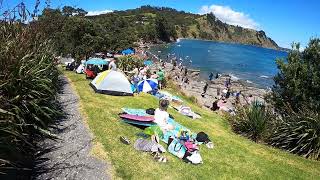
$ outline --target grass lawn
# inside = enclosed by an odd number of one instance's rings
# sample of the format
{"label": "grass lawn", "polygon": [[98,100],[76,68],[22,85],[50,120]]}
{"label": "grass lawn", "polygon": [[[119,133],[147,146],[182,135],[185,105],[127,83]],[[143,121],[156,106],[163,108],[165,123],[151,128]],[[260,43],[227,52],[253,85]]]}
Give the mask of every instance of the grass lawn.
{"label": "grass lawn", "polygon": [[[158,100],[154,97],[145,93],[134,97],[121,97],[96,94],[89,85],[89,81],[85,79],[84,75],[79,75],[72,72],[63,72],[70,80],[73,86],[80,97],[82,113],[85,117],[91,131],[104,150],[115,171],[114,178],[133,179],[226,179],[234,178],[243,179],[320,179],[320,162],[305,159],[301,157],[279,150],[259,144],[257,144],[233,133],[225,119],[214,113],[200,108],[188,101],[186,104],[190,106],[193,110],[202,114],[202,119],[198,120],[193,120],[179,114],[174,110],[169,108],[169,113],[175,117],[176,121],[189,128],[194,132],[204,131],[208,134],[215,145],[214,149],[209,149],[202,145],[200,151],[204,164],[197,166],[185,163],[168,153],[164,153],[169,160],[167,163],[159,163],[154,161],[148,153],[139,152],[134,149],[132,145],[126,146],[119,141],[119,136],[127,136],[133,143],[137,138],[136,134],[142,130],[133,126],[121,122],[118,116],[122,107],[137,108],[156,108],[158,104]],[[176,92],[173,88],[167,91]]]}

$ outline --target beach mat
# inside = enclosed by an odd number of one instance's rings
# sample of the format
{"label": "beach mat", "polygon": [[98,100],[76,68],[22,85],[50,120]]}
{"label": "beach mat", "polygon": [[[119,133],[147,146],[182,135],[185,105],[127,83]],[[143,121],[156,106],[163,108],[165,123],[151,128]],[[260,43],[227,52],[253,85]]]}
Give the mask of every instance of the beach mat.
{"label": "beach mat", "polygon": [[147,122],[135,121],[124,119],[122,119],[122,121],[129,124],[141,126],[148,127],[156,125],[155,123],[151,122]]}
{"label": "beach mat", "polygon": [[126,108],[122,108],[123,112],[125,112],[127,114],[134,115],[145,116],[149,116],[151,115],[147,114],[145,109],[140,109]]}
{"label": "beach mat", "polygon": [[123,119],[134,121],[143,122],[152,122],[154,121],[154,117],[152,116],[143,116],[128,114],[122,114],[119,116]]}

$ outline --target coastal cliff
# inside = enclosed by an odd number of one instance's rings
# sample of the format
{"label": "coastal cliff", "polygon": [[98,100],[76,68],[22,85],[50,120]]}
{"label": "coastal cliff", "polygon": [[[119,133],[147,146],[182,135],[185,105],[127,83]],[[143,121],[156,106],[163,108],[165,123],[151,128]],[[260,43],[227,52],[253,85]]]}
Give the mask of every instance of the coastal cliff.
{"label": "coastal cliff", "polygon": [[280,48],[273,40],[266,35],[264,31],[258,31],[251,29],[243,28],[239,26],[235,26],[227,24],[222,22],[212,14],[206,14],[196,19],[195,25],[191,25],[186,28],[177,28],[178,37],[187,38],[193,38],[209,40],[237,43],[243,44],[247,44],[259,46],[267,48],[278,49]]}

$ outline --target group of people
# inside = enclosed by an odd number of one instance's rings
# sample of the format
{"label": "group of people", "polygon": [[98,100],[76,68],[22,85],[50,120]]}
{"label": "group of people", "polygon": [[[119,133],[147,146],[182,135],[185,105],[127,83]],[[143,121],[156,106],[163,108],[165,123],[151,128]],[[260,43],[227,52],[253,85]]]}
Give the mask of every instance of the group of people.
{"label": "group of people", "polygon": [[162,89],[164,84],[164,79],[165,75],[163,70],[161,69],[163,68],[159,68],[158,72],[156,71],[154,71],[151,75],[150,70],[151,69],[147,66],[141,67],[140,68],[137,66],[131,71],[127,73],[131,74],[131,81],[134,86],[136,89],[137,93],[139,93],[138,90],[138,83],[143,80],[149,79],[156,79],[158,82],[158,89]]}

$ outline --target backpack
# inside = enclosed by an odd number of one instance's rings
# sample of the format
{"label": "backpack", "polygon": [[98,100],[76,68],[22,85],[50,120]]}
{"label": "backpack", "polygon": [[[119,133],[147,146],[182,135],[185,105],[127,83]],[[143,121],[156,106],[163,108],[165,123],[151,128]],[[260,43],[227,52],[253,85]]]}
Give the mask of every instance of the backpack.
{"label": "backpack", "polygon": [[148,108],[150,109],[146,109],[146,113],[150,115],[154,115],[155,113],[155,109],[153,108]]}
{"label": "backpack", "polygon": [[196,137],[196,140],[199,142],[206,143],[210,142],[209,136],[205,133],[203,132],[199,132]]}
{"label": "backpack", "polygon": [[170,144],[169,144],[168,148],[168,152],[169,152],[174,155],[180,158],[181,160],[185,155],[185,154],[187,151],[186,147],[182,144],[175,138],[175,140],[174,138]]}

